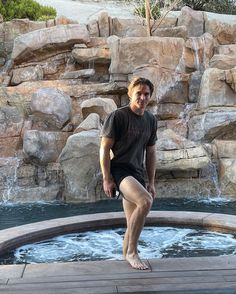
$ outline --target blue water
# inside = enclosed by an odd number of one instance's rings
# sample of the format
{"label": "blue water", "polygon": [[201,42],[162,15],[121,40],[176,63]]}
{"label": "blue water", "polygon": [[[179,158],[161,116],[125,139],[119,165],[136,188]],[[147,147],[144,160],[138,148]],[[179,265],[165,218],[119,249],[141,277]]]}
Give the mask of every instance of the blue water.
{"label": "blue water", "polygon": [[[89,214],[114,211],[122,211],[122,202],[119,200],[104,200],[95,203],[79,204],[67,204],[58,202],[50,203],[19,204],[4,203],[0,204],[0,230],[29,223],[41,221],[49,219],[73,216],[76,215]],[[221,213],[232,214],[236,214],[236,201],[231,201],[221,198],[217,198],[179,199],[162,199],[155,199],[152,210],[162,210],[185,211],[197,211]]]}

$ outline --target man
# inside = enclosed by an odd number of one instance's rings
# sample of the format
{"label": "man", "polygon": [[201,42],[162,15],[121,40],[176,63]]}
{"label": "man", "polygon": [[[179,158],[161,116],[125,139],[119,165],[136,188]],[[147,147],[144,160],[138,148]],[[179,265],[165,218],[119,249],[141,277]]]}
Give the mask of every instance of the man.
{"label": "man", "polygon": [[[128,94],[130,98],[130,105],[118,109],[109,115],[106,120],[103,127],[100,151],[100,163],[103,176],[103,187],[105,192],[108,197],[112,197],[114,188],[120,190],[123,196],[123,206],[127,223],[127,229],[124,237],[123,250],[123,255],[133,268],[143,270],[148,269],[148,266],[140,259],[137,248],[139,237],[144,225],[146,217],[152,205],[153,200],[156,195],[154,184],[155,174],[155,147],[157,124],[156,118],[150,113],[145,110],[151,98],[154,88],[152,83],[148,80],[144,78],[135,78],[128,87]],[[148,180],[147,189],[144,180],[144,173],[143,162],[146,153],[146,168]],[[113,152],[114,157],[110,160],[110,151]]]}

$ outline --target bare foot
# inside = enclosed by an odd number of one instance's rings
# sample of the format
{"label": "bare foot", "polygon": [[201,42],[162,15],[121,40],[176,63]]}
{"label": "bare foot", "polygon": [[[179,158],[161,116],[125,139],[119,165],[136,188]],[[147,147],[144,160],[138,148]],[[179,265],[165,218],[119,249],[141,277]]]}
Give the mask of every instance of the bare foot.
{"label": "bare foot", "polygon": [[130,255],[132,254],[126,254],[126,258],[127,262],[131,265],[132,268],[140,270],[146,270],[150,268],[143,262],[141,260],[138,255],[139,254]]}

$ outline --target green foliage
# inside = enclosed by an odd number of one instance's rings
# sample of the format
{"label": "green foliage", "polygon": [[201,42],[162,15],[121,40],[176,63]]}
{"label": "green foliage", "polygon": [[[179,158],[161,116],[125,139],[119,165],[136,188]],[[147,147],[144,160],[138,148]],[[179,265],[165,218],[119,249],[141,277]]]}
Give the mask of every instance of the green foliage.
{"label": "green foliage", "polygon": [[5,4],[3,4],[1,0],[0,1],[0,14],[2,14],[4,18],[4,20],[11,20],[15,18],[20,18],[18,19],[27,18],[31,20],[38,20],[43,17],[48,19],[51,18],[55,18],[56,14],[56,10],[54,8],[40,5],[40,4],[33,0],[7,0]]}
{"label": "green foliage", "polygon": [[226,14],[236,14],[236,1],[234,0],[183,0],[182,3],[183,6],[186,5],[190,7],[195,10],[199,10],[217,13]]}
{"label": "green foliage", "polygon": [[[158,19],[159,18],[161,14],[160,13],[160,8],[158,3],[156,2],[158,1],[150,1],[150,5],[151,15],[154,20]],[[139,16],[145,18],[146,15],[145,10],[145,1],[142,1],[142,4],[141,4],[135,8],[134,13]]]}

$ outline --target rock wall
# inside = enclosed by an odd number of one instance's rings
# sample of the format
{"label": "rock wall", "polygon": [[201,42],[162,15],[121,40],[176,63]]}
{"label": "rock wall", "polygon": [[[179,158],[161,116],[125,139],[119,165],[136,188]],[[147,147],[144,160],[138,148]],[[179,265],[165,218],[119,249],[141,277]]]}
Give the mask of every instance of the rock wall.
{"label": "rock wall", "polygon": [[16,20],[0,24],[0,84],[0,200],[21,202],[43,200],[49,201],[60,200],[71,202],[83,202],[96,201],[104,198],[98,157],[101,127],[107,114],[119,107],[128,103],[127,88],[130,79],[137,75],[148,78],[154,83],[155,89],[148,109],[158,118],[156,184],[159,197],[196,197],[200,195],[235,197],[236,193],[236,63],[236,24],[227,24],[214,20],[210,21],[204,12],[196,12],[185,6],[178,17],[166,17],[160,26],[152,25],[152,37],[146,37],[146,25],[143,20],[111,18],[105,11],[86,25],[71,22],[66,18],[47,22],[31,22],[27,20]]}

